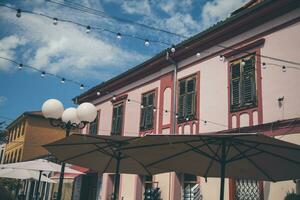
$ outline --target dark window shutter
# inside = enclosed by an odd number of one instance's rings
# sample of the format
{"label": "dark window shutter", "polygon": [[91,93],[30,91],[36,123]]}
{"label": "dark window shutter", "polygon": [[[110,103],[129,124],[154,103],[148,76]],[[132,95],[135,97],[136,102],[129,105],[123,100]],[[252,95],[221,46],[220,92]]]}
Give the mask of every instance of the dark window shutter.
{"label": "dark window shutter", "polygon": [[153,128],[153,113],[154,103],[155,93],[153,92],[145,94],[144,94],[142,98],[142,103],[143,107],[141,109],[141,115],[140,126],[140,130],[147,130]]}
{"label": "dark window shutter", "polygon": [[196,91],[195,90],[195,79],[192,79],[188,81],[187,84],[187,91],[188,93]]}
{"label": "dark window shutter", "polygon": [[186,93],[186,80],[182,80],[181,82],[180,80],[179,86],[180,90],[179,95],[182,95]]}
{"label": "dark window shutter", "polygon": [[231,104],[232,108],[238,107],[240,103],[240,75],[241,69],[240,71],[240,66],[239,64],[235,64],[231,66]]}
{"label": "dark window shutter", "polygon": [[245,64],[243,72],[243,103],[247,105],[248,104],[252,104],[255,99],[255,95],[256,91],[255,86],[255,61],[254,57],[251,58],[245,61]]}
{"label": "dark window shutter", "polygon": [[184,97],[186,96],[181,95],[180,97],[179,95],[178,110],[178,116],[179,118],[183,118],[184,116]]}
{"label": "dark window shutter", "polygon": [[122,120],[123,109],[123,105],[121,103],[120,105],[116,105],[113,109],[113,121],[112,130],[112,134],[115,135],[121,134]]}

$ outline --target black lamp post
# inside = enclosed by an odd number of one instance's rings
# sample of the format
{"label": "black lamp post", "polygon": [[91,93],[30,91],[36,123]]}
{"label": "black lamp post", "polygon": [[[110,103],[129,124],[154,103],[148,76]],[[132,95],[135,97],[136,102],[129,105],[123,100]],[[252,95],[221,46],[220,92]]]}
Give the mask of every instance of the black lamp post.
{"label": "black lamp post", "polygon": [[[50,123],[53,127],[59,127],[65,130],[66,136],[67,137],[69,136],[72,129],[83,129],[86,125],[86,124],[95,120],[97,113],[96,107],[90,103],[83,103],[79,105],[77,109],[75,108],[69,108],[64,110],[63,104],[59,101],[55,99],[50,99],[45,101],[42,107],[43,116],[49,119]],[[61,169],[57,196],[57,200],[61,200],[63,183],[64,178],[65,164],[63,161],[61,164]]]}

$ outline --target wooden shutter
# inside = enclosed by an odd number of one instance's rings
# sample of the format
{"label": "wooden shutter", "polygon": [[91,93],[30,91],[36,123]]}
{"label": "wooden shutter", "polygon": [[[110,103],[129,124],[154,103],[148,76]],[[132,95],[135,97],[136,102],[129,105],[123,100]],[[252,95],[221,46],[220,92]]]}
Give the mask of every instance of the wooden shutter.
{"label": "wooden shutter", "polygon": [[231,67],[231,108],[235,108],[239,107],[240,101],[240,76],[241,74],[240,65],[239,63],[237,64],[232,64]]}
{"label": "wooden shutter", "polygon": [[148,96],[148,104],[146,118],[145,125],[147,129],[152,128],[153,124],[153,115],[154,99],[154,93],[150,93]]}
{"label": "wooden shutter", "polygon": [[120,104],[116,106],[113,109],[113,119],[112,130],[112,134],[115,135],[121,134],[122,122],[123,106],[124,105]]}
{"label": "wooden shutter", "polygon": [[185,114],[185,101],[186,85],[186,80],[181,80],[179,83],[179,92],[178,109],[178,118],[179,120],[183,118],[184,118]]}
{"label": "wooden shutter", "polygon": [[195,114],[195,79],[192,79],[187,81],[187,91],[185,105],[185,117],[190,117],[190,116]]}
{"label": "wooden shutter", "polygon": [[242,85],[243,91],[243,104],[247,105],[252,104],[255,100],[256,89],[255,86],[255,60],[253,55],[250,59],[246,60],[245,61],[245,65],[243,69],[243,78]]}

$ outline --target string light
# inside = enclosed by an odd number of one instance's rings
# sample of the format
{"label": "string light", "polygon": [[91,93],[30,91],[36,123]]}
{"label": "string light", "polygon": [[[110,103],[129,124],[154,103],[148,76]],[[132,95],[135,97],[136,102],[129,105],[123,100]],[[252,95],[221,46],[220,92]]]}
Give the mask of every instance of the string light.
{"label": "string light", "polygon": [[20,18],[21,16],[21,9],[17,9],[16,17]]}
{"label": "string light", "polygon": [[58,23],[58,19],[57,18],[53,18],[53,25],[57,25]]}
{"label": "string light", "polygon": [[201,55],[200,51],[199,53],[198,51],[196,54],[196,57],[200,57]]}
{"label": "string light", "polygon": [[90,33],[91,29],[90,25],[89,27],[88,25],[86,28],[86,33]]}
{"label": "string light", "polygon": [[262,63],[263,69],[266,69],[266,63],[264,62]]}
{"label": "string light", "polygon": [[21,70],[22,70],[23,66],[22,62],[21,64],[18,65],[18,69]]}
{"label": "string light", "polygon": [[130,99],[127,99],[128,105],[130,103]]}
{"label": "string light", "polygon": [[153,112],[156,112],[157,111],[156,107],[153,107]]}
{"label": "string light", "polygon": [[176,120],[178,117],[178,113],[175,114]]}
{"label": "string light", "polygon": [[205,119],[204,121],[204,125],[207,125],[207,121]]}
{"label": "string light", "polygon": [[116,100],[116,96],[114,95],[113,94],[112,100],[115,101]]}
{"label": "string light", "polygon": [[189,121],[189,118],[187,116],[186,121]]}
{"label": "string light", "polygon": [[240,64],[241,67],[244,67],[245,66],[245,62],[243,58]]}
{"label": "string light", "polygon": [[80,87],[81,90],[85,89],[84,88],[84,84],[81,84]]}
{"label": "string light", "polygon": [[41,74],[42,79],[44,76],[45,78],[45,73],[46,75],[45,71],[42,71]]}
{"label": "string light", "polygon": [[283,65],[282,68],[282,72],[286,72],[287,70],[286,71],[286,66]]}
{"label": "string light", "polygon": [[61,81],[62,84],[66,83],[65,82],[65,78],[62,78]]}
{"label": "string light", "polygon": [[144,108],[145,107],[141,104],[140,106],[142,110]]}
{"label": "string light", "polygon": [[99,92],[98,90],[96,94],[98,95],[96,96],[98,96],[102,95],[101,94],[100,90]]}
{"label": "string light", "polygon": [[224,60],[224,56],[223,55],[219,55],[219,60],[223,62]]}
{"label": "string light", "polygon": [[147,48],[150,44],[149,40],[147,39],[145,39],[144,44]]}
{"label": "string light", "polygon": [[122,37],[121,33],[118,32],[117,35],[117,39],[120,40],[122,39]]}
{"label": "string light", "polygon": [[171,48],[171,52],[174,53],[175,53],[176,49],[175,50],[175,45],[173,44]]}

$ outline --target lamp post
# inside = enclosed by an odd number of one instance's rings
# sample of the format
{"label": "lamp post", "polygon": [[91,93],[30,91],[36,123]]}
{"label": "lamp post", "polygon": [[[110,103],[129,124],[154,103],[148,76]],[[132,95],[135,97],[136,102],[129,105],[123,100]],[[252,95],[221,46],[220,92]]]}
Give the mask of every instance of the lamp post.
{"label": "lamp post", "polygon": [[[78,106],[77,109],[72,107],[64,110],[64,106],[59,100],[53,99],[49,99],[43,103],[42,108],[42,112],[45,118],[49,119],[50,124],[55,127],[60,127],[65,130],[66,136],[67,137],[69,136],[71,129],[83,129],[87,123],[94,121],[96,117],[97,113],[96,107],[90,103],[83,103]],[[62,162],[57,196],[57,200],[61,200],[63,183],[64,177],[65,164],[66,163]]]}

